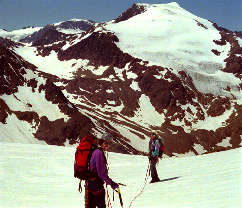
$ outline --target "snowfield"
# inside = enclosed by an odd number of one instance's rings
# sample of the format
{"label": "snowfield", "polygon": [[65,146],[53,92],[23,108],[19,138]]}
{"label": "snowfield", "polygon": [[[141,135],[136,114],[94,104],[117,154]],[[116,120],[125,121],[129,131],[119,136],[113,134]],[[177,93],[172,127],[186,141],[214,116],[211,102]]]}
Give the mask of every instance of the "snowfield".
{"label": "snowfield", "polygon": [[[75,147],[62,147],[37,144],[5,143],[1,143],[0,162],[0,194],[1,198],[0,203],[0,208],[84,208],[84,193],[80,194],[77,189],[79,181],[73,177],[73,160],[75,151]],[[158,166],[158,172],[161,182],[153,184],[147,183],[142,194],[133,202],[131,207],[136,208],[226,208],[239,208],[241,204],[241,148],[222,152],[204,155],[179,158],[165,158],[161,160]],[[114,153],[109,153],[108,157],[108,161],[110,169],[110,176],[115,181],[128,185],[120,188],[125,208],[128,208],[132,200],[141,190],[144,185],[145,176],[148,165],[147,157],[130,155],[125,155]],[[117,208],[121,207],[116,192],[114,202],[112,189],[108,188],[111,202],[113,208]]]}
{"label": "snowfield", "polygon": [[14,30],[9,32],[4,30],[0,29],[0,37],[7,38],[17,42],[21,40],[22,39],[26,38],[27,36],[31,35],[35,32],[36,32],[43,28],[41,27],[29,27],[31,28],[20,29]]}

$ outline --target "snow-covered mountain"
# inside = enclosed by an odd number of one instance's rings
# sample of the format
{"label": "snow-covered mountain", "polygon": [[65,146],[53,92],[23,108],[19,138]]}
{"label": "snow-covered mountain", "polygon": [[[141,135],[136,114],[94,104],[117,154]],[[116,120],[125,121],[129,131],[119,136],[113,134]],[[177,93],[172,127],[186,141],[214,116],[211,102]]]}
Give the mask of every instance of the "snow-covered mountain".
{"label": "snow-covered mountain", "polygon": [[72,37],[73,36],[68,34],[81,34],[85,32],[91,28],[95,26],[95,22],[87,20],[76,19],[72,19],[67,21],[61,22],[55,24],[47,25],[43,28],[36,32],[20,40],[21,42],[32,43],[32,46],[39,46],[43,45],[52,44],[56,42],[61,41],[64,39]]}
{"label": "snow-covered mountain", "polygon": [[88,30],[96,24],[95,22],[91,20],[79,19],[73,19],[65,21],[49,25],[47,25],[44,27],[24,27],[26,28],[11,31],[7,31],[2,29],[0,29],[0,37],[5,38],[7,38],[13,41],[31,43],[36,40],[48,37],[53,31],[58,34],[55,38],[57,38],[55,41],[58,41],[58,37],[64,34],[74,34],[86,32]]}
{"label": "snow-covered mountain", "polygon": [[[2,38],[1,43],[2,53],[0,57],[1,69],[1,81],[7,85],[0,94],[2,112],[6,114],[0,125],[0,129],[4,129],[4,134],[0,133],[2,140],[9,141],[17,135],[18,139],[26,138],[24,130],[15,133],[16,127],[24,122],[19,117],[13,118],[16,114],[8,112],[20,111],[25,114],[34,113],[41,121],[29,124],[29,137],[53,144],[60,144],[75,143],[80,126],[82,130],[80,135],[85,135],[86,131],[92,129],[98,137],[106,130],[114,134],[116,145],[115,151],[135,153],[147,152],[148,138],[151,130],[155,130],[163,137],[166,148],[165,154],[169,156],[194,155],[240,147],[242,131],[241,129],[242,117],[241,99],[242,43],[241,35],[220,27],[214,23],[196,16],[185,10],[176,3],[168,4],[135,4],[116,19],[111,21],[98,24],[93,23],[85,32],[73,32],[64,33],[62,29],[69,23],[58,23],[46,26],[25,39],[29,43],[15,43]],[[55,100],[65,100],[64,104],[74,110],[72,114],[79,114],[79,123],[74,119],[69,126],[70,114],[66,117],[60,113],[62,104],[57,104]],[[52,91],[52,103],[55,107],[51,108],[45,105],[44,113],[40,110],[43,102],[48,102],[48,96]],[[8,78],[13,70],[18,74],[24,71],[32,76],[20,76],[20,79]],[[29,99],[34,93],[36,102],[30,103]],[[10,85],[15,90],[7,91]],[[75,129],[75,133],[71,134],[70,130]],[[46,91],[42,93],[43,85]],[[29,103],[30,109],[25,107]],[[28,87],[30,80],[32,84]]]}
{"label": "snow-covered mountain", "polygon": [[54,25],[58,31],[64,33],[69,34],[73,34],[80,33],[84,32],[88,30],[96,24],[95,22],[91,20],[79,19],[71,19],[71,20],[59,22],[60,23],[55,23]]}
{"label": "snow-covered mountain", "polygon": [[10,32],[0,29],[0,37],[9,39],[17,42],[32,34],[37,31],[38,31],[43,27],[29,27],[21,29],[10,31]]}

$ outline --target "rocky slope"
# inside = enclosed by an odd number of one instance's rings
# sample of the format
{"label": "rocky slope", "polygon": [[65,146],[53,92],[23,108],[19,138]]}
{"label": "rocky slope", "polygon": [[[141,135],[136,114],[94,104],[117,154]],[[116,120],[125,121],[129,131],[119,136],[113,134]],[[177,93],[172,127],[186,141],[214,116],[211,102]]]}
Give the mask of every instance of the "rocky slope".
{"label": "rocky slope", "polygon": [[[81,132],[92,130],[98,137],[105,131],[111,132],[115,138],[114,150],[119,152],[142,153],[147,152],[148,138],[151,130],[156,130],[163,139],[166,147],[165,154],[169,156],[174,156],[201,154],[230,149],[240,147],[242,131],[241,82],[242,43],[241,34],[224,29],[209,21],[198,17],[188,12],[175,3],[169,4],[135,4],[116,19],[112,21],[92,26],[86,32],[80,33],[65,34],[55,29],[54,25],[46,27],[39,33],[38,38],[31,37],[32,46],[14,43],[4,39],[5,48],[2,53],[5,57],[4,62],[9,71],[18,70],[18,81],[8,93],[8,84],[0,97],[2,101],[1,108],[5,116],[10,112],[15,115],[15,107],[10,108],[15,98],[17,89],[21,86],[40,92],[45,91],[45,100],[54,104],[63,115],[52,119],[40,114],[37,110],[33,111],[34,104],[29,103],[32,107],[25,113],[37,116],[32,137],[45,141],[49,144],[66,144],[67,139],[71,145],[78,140],[77,131],[81,128]],[[38,78],[26,80],[19,70],[31,69],[31,73],[44,80],[44,84],[39,84]],[[4,128],[7,136],[6,120],[2,119],[1,128]],[[7,53],[14,54],[12,59],[6,58]],[[1,75],[4,82],[6,76],[4,71]],[[9,126],[15,126],[14,122],[8,121]],[[18,64],[13,65],[11,61],[15,60]],[[59,129],[56,134],[54,129]]]}
{"label": "rocky slope", "polygon": [[[84,137],[91,125],[90,119],[81,114],[74,105],[70,103],[63,94],[60,88],[58,87],[43,74],[37,70],[37,67],[26,61],[14,52],[13,47],[22,47],[22,45],[0,37],[0,63],[1,67],[0,80],[0,97],[1,107],[0,111],[1,133],[1,141],[27,140],[25,142],[34,142],[34,138],[45,141],[48,144],[63,144],[68,138],[72,142],[76,142],[72,139],[77,137],[81,133]],[[23,138],[18,138],[20,136]]]}

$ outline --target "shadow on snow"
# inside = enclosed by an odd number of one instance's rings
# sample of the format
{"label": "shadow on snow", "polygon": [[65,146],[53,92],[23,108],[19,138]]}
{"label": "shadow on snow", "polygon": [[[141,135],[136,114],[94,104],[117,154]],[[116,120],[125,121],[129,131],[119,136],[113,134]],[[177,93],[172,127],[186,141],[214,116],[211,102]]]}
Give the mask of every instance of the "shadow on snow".
{"label": "shadow on snow", "polygon": [[171,177],[173,178],[169,178],[158,181],[160,182],[164,182],[174,180],[179,178],[181,177]]}

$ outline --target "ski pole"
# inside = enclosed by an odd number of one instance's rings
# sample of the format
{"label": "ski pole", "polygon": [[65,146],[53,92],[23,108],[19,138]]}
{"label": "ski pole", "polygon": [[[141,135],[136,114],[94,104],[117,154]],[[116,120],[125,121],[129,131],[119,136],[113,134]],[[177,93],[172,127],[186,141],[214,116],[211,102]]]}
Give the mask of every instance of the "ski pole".
{"label": "ski pole", "polygon": [[123,208],[123,202],[120,190],[120,188],[117,189],[117,190],[119,197],[121,207]]}
{"label": "ski pole", "polygon": [[126,185],[122,183],[118,183],[118,185],[125,186],[126,186]]}

